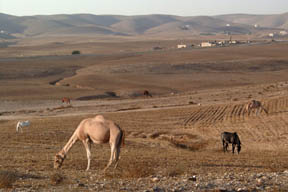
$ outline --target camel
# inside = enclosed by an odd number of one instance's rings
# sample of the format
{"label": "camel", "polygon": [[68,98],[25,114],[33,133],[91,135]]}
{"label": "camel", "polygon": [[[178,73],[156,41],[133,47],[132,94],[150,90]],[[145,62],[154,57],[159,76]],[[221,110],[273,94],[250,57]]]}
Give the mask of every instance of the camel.
{"label": "camel", "polygon": [[17,125],[16,126],[16,130],[18,133],[20,129],[21,133],[23,132],[22,128],[24,127],[28,127],[30,125],[30,121],[28,120],[24,121],[18,121]]}
{"label": "camel", "polygon": [[70,98],[66,97],[63,97],[62,100],[62,104],[67,103],[65,104],[70,104]]}
{"label": "camel", "polygon": [[249,115],[251,113],[249,112],[253,109],[257,109],[256,113],[258,116],[258,114],[261,108],[262,109],[263,109],[266,114],[268,114],[268,112],[263,106],[261,102],[256,100],[251,100],[245,107],[245,112],[248,112]]}
{"label": "camel", "polygon": [[104,169],[104,172],[114,161],[115,165],[114,169],[117,168],[120,152],[121,143],[124,147],[125,134],[123,130],[116,124],[113,121],[105,119],[102,115],[98,115],[93,118],[89,118],[82,120],[73,134],[62,150],[61,150],[55,155],[54,164],[54,168],[57,169],[61,167],[66,157],[66,155],[76,141],[81,140],[86,150],[88,162],[86,172],[90,169],[91,154],[90,150],[92,142],[96,144],[109,143],[111,148],[111,154],[110,159],[107,165]]}

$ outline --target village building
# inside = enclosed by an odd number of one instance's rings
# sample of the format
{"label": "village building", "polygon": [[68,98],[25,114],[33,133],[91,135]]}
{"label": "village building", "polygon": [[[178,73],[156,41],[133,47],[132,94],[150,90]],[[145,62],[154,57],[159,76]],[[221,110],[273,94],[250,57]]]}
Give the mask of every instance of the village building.
{"label": "village building", "polygon": [[211,47],[216,46],[216,44],[211,42],[203,42],[199,45],[202,47]]}
{"label": "village building", "polygon": [[186,48],[188,46],[185,44],[178,44],[177,47],[178,49],[182,48]]}

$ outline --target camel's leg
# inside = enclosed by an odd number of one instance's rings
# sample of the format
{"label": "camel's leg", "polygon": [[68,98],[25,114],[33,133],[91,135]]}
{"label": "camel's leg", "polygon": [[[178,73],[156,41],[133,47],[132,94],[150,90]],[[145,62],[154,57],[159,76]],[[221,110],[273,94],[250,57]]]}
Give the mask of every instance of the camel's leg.
{"label": "camel's leg", "polygon": [[115,143],[111,144],[113,143],[110,144],[111,148],[111,154],[110,159],[106,167],[105,167],[103,171],[105,172],[107,168],[111,165],[114,159],[114,155],[116,148],[115,144],[116,145]]}
{"label": "camel's leg", "polygon": [[83,144],[85,148],[87,153],[87,157],[88,161],[86,170],[87,172],[90,168],[91,154],[91,149],[90,151],[91,145],[91,144],[89,140],[90,139],[87,139],[83,141]]}
{"label": "camel's leg", "polygon": [[120,153],[120,147],[119,145],[115,151],[115,155],[114,160],[115,158],[115,164],[114,169],[116,169],[118,165]]}

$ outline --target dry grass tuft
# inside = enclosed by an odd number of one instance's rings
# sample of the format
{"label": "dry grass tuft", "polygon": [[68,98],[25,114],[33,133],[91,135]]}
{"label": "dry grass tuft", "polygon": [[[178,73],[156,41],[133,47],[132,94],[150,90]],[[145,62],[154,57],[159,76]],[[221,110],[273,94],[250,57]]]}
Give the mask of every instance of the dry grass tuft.
{"label": "dry grass tuft", "polygon": [[164,172],[164,176],[165,175],[169,177],[175,177],[181,175],[183,175],[184,174],[186,169],[188,169],[182,164],[177,164],[176,166],[172,166],[167,168]]}
{"label": "dry grass tuft", "polygon": [[144,166],[138,165],[132,165],[134,166],[130,166],[124,170],[123,169],[122,176],[125,178],[141,178],[149,176],[154,174],[155,172],[151,167],[147,167],[143,165]]}
{"label": "dry grass tuft", "polygon": [[154,139],[160,136],[160,135],[167,134],[167,131],[156,131],[154,132],[148,136],[149,138]]}
{"label": "dry grass tuft", "polygon": [[194,143],[187,141],[180,140],[178,139],[173,139],[172,137],[172,139],[168,141],[175,146],[175,147],[189,150],[193,151],[197,151],[202,149],[206,147],[207,143],[203,142],[192,142]]}
{"label": "dry grass tuft", "polygon": [[13,184],[18,178],[17,174],[15,172],[9,171],[0,171],[0,188],[11,188]]}
{"label": "dry grass tuft", "polygon": [[141,178],[150,176],[155,174],[155,172],[153,168],[140,164],[132,164],[134,165],[125,166],[125,169],[119,169],[114,171],[108,172],[106,170],[105,174],[105,177],[108,178]]}
{"label": "dry grass tuft", "polygon": [[50,176],[50,180],[52,185],[57,185],[61,183],[64,179],[64,176],[59,173],[54,173],[54,174]]}

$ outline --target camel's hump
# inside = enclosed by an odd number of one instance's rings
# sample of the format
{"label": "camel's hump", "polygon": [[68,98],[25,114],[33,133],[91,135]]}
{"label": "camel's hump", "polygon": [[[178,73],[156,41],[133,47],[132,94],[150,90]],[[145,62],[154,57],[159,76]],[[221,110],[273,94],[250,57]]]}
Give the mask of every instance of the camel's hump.
{"label": "camel's hump", "polygon": [[100,115],[96,115],[98,116],[95,116],[93,120],[100,121],[105,121],[105,120],[104,116]]}

